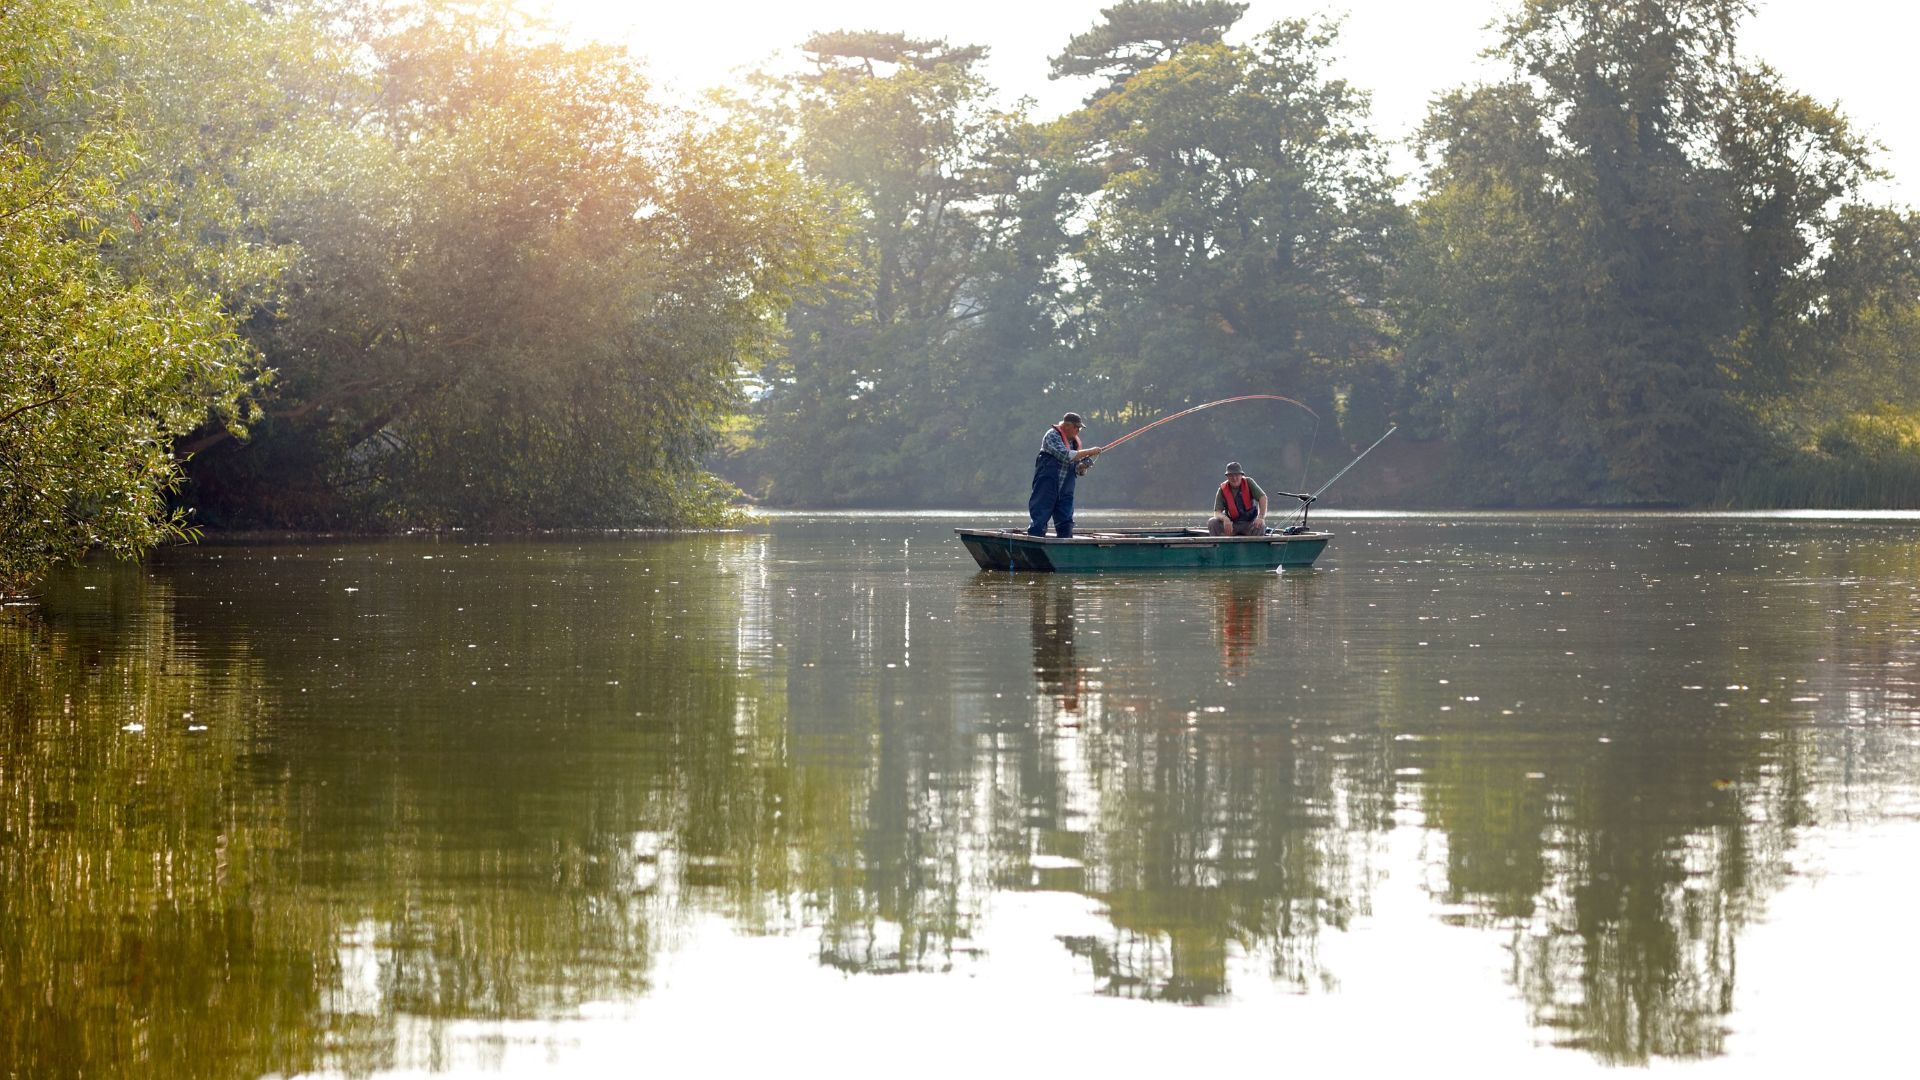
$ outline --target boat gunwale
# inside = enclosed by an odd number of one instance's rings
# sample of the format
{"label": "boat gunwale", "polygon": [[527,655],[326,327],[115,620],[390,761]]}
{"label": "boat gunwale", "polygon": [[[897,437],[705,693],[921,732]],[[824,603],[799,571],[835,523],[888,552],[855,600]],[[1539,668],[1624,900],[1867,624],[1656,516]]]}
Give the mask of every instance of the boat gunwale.
{"label": "boat gunwale", "polygon": [[1118,544],[1160,546],[1227,543],[1238,544],[1283,544],[1330,539],[1334,534],[1317,531],[1293,534],[1275,533],[1251,536],[1214,535],[1202,529],[1188,527],[1177,531],[1170,529],[1131,529],[1078,533],[1071,537],[1035,536],[1018,529],[1002,529],[954,528],[957,535],[1045,545],[1085,546],[1094,545],[1104,546]]}

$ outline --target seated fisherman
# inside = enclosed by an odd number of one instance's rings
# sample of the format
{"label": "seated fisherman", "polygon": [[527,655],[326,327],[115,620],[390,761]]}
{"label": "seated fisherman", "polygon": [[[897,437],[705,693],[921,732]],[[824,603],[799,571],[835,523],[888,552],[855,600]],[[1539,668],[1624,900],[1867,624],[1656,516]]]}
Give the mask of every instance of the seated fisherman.
{"label": "seated fisherman", "polygon": [[1209,533],[1213,535],[1263,535],[1266,530],[1265,520],[1268,507],[1268,495],[1258,484],[1245,474],[1239,462],[1228,462],[1225,471],[1226,479],[1217,490],[1214,511],[1208,522]]}

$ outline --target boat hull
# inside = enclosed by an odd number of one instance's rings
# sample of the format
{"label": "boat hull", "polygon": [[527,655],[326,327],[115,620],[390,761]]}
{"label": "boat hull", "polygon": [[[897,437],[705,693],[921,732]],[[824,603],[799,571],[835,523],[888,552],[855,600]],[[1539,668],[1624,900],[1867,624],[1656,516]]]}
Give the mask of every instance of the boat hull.
{"label": "boat hull", "polygon": [[956,529],[956,534],[982,569],[1002,571],[1069,572],[1111,572],[1183,570],[1250,570],[1301,569],[1311,567],[1332,536],[1319,532],[1238,537],[1213,536],[1200,529],[1122,530],[1097,531],[1068,538],[1030,536],[1019,530]]}

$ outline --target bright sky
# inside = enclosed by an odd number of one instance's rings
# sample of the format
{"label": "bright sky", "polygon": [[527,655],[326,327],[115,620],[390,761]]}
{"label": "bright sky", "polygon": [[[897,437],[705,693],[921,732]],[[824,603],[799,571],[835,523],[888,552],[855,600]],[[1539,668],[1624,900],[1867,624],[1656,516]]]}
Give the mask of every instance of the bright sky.
{"label": "bright sky", "polygon": [[[586,35],[623,43],[648,60],[657,81],[688,93],[731,81],[735,69],[758,66],[820,29],[879,29],[991,48],[984,74],[1008,97],[1031,96],[1046,116],[1066,111],[1091,89],[1079,81],[1049,82],[1047,61],[1074,35],[1094,25],[1108,0],[970,0],[946,4],[889,0],[539,0]],[[1875,199],[1920,204],[1920,120],[1908,74],[1911,46],[1920,27],[1920,5],[1907,0],[1756,0],[1760,11],[1742,29],[1743,50],[1780,70],[1790,86],[1823,102],[1838,103],[1857,128],[1886,146],[1878,163],[1895,177],[1870,193]],[[1485,26],[1513,3],[1507,0],[1253,0],[1234,37],[1242,39],[1282,18],[1344,13],[1339,74],[1372,93],[1376,131],[1399,140],[1417,126],[1432,95],[1500,72],[1477,58],[1492,39]]]}

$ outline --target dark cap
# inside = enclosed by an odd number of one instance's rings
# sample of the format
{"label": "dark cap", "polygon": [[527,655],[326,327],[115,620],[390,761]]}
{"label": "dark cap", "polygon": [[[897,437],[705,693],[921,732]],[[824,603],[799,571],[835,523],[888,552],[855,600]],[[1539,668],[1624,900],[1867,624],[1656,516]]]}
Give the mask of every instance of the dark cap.
{"label": "dark cap", "polygon": [[1225,468],[1225,475],[1244,475],[1244,471],[1239,461],[1228,462]]}
{"label": "dark cap", "polygon": [[1060,422],[1064,424],[1068,422],[1077,426],[1084,427],[1084,421],[1078,413],[1074,412],[1067,412],[1063,416]]}

